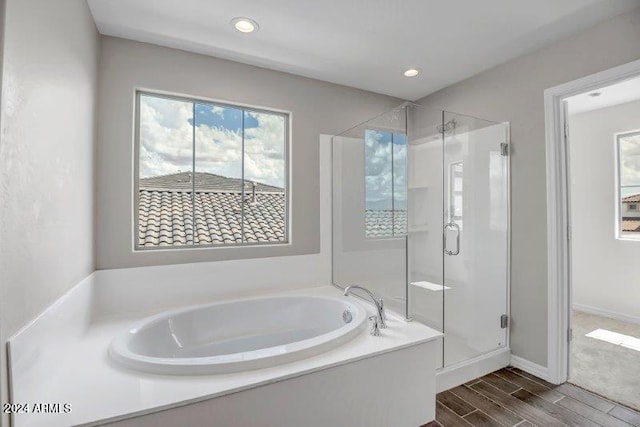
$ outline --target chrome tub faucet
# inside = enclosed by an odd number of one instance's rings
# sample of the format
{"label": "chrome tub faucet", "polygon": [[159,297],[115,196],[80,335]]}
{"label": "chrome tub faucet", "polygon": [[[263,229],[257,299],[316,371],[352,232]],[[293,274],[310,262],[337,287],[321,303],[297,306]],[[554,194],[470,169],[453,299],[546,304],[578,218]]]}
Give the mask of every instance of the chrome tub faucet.
{"label": "chrome tub faucet", "polygon": [[[345,296],[352,294],[354,290],[361,290],[365,292],[371,299],[375,306],[377,310],[377,314],[376,325],[373,330],[377,330],[377,328],[384,329],[386,328],[386,318],[384,306],[384,302],[382,298],[378,298],[375,294],[370,291],[362,286],[355,285],[353,286],[349,286],[345,288],[344,293]],[[374,334],[372,330],[372,335],[378,335],[380,333]]]}

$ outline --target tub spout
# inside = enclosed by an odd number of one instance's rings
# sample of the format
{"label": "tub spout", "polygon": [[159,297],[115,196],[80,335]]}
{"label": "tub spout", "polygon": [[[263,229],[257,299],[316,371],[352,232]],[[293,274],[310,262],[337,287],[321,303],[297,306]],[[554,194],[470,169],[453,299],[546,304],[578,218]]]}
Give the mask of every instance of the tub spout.
{"label": "tub spout", "polygon": [[344,295],[347,296],[355,290],[357,289],[361,290],[367,294],[371,299],[375,306],[377,310],[377,315],[379,328],[384,329],[386,328],[386,318],[383,299],[378,297],[373,293],[369,290],[361,286],[355,285],[346,287],[344,291]]}

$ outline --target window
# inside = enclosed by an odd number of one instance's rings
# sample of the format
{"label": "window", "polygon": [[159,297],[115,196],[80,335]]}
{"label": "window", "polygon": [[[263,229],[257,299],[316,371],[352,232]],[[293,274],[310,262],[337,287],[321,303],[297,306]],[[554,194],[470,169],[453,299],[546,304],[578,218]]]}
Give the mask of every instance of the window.
{"label": "window", "polygon": [[407,235],[407,181],[406,176],[407,140],[405,134],[376,130],[365,130],[365,237],[372,238],[403,236]]}
{"label": "window", "polygon": [[288,239],[288,114],[168,96],[139,92],[136,97],[136,157],[135,214],[137,229],[135,249],[210,247],[287,243]]}
{"label": "window", "polygon": [[618,182],[619,184],[618,192],[619,220],[618,235],[622,238],[631,238],[640,239],[640,211],[638,211],[638,204],[640,204],[640,132],[633,132],[617,135]]}
{"label": "window", "polygon": [[449,164],[449,222],[455,222],[461,229],[463,222],[463,162],[457,162]]}

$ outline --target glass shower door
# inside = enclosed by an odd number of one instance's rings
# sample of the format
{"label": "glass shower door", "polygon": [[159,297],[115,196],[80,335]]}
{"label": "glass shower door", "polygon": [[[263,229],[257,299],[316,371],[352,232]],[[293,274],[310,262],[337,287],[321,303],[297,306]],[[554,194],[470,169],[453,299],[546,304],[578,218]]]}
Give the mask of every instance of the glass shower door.
{"label": "glass shower door", "polygon": [[333,283],[342,287],[357,284],[365,286],[384,298],[386,307],[444,333],[444,338],[439,341],[439,366],[448,367],[507,346],[508,283],[509,271],[508,210],[509,188],[508,125],[426,108],[415,104],[405,104],[337,135],[332,140],[332,251]]}
{"label": "glass shower door", "polygon": [[450,366],[507,345],[508,270],[508,129],[506,125],[450,113],[444,113],[441,130],[443,143],[443,225],[444,345],[444,366]]}

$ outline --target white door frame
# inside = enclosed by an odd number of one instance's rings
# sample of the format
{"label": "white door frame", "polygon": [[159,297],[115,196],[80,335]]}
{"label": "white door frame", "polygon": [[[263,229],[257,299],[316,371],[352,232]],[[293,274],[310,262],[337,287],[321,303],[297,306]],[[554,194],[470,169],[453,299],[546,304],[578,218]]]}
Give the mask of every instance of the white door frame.
{"label": "white door frame", "polygon": [[629,63],[544,90],[546,146],[547,209],[548,306],[548,329],[547,380],[556,384],[564,383],[568,378],[569,342],[569,320],[571,296],[570,217],[569,168],[568,147],[566,139],[567,119],[562,103],[568,97],[595,90],[621,81],[640,76],[640,59]]}

